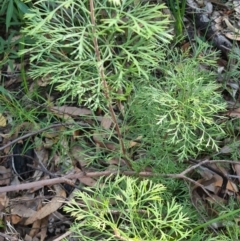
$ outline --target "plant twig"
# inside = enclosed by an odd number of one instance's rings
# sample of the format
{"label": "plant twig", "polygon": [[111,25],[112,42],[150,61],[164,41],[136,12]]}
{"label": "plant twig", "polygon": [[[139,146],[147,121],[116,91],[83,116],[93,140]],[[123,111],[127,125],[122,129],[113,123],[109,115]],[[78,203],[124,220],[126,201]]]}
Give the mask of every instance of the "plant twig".
{"label": "plant twig", "polygon": [[21,185],[12,186],[0,187],[0,193],[15,191],[23,190],[27,190],[55,184],[66,183],[70,185],[73,185],[71,179],[75,179],[85,177],[83,176],[90,177],[98,177],[102,176],[119,175],[117,174],[129,176],[148,177],[153,177],[153,176],[173,178],[182,179],[189,181],[200,187],[205,191],[207,195],[210,195],[204,187],[204,186],[197,182],[181,174],[157,174],[150,172],[142,172],[138,173],[133,171],[125,171],[121,172],[117,171],[104,171],[102,172],[92,172],[86,173],[80,172],[82,173],[69,174],[65,176],[61,177],[57,177],[52,179],[47,180],[43,180],[29,183],[19,184]]}
{"label": "plant twig", "polygon": [[[100,77],[102,81],[104,88],[103,87],[104,93],[104,94],[108,102],[108,107],[113,121],[115,125],[116,133],[117,131],[119,141],[122,151],[123,155],[126,156],[126,151],[124,143],[122,137],[119,125],[118,124],[116,116],[112,106],[112,100],[109,93],[109,87],[105,76],[103,62],[101,59],[101,57],[99,49],[98,41],[96,37],[96,32],[95,28],[96,26],[94,10],[94,5],[93,0],[89,0],[90,4],[90,10],[91,22],[93,26],[92,29],[93,36],[93,40],[97,61],[99,65],[99,71]],[[125,159],[125,161],[130,169],[133,170],[131,163],[128,159]]]}

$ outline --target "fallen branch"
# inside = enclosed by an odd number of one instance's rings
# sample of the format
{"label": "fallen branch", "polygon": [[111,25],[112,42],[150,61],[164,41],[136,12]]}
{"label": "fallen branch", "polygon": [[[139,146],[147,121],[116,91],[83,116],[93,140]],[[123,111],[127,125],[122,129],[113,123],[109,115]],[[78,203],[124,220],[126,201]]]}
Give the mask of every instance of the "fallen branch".
{"label": "fallen branch", "polygon": [[205,190],[204,186],[197,182],[187,177],[181,173],[179,174],[157,174],[150,172],[142,172],[138,173],[133,171],[125,171],[121,172],[117,171],[104,171],[102,172],[94,172],[84,173],[82,172],[73,174],[69,174],[65,176],[61,177],[57,177],[52,179],[44,180],[16,185],[10,186],[0,187],[0,193],[10,192],[14,191],[25,190],[30,190],[34,191],[35,188],[39,188],[41,187],[48,186],[56,184],[66,183],[70,185],[74,185],[74,184],[71,179],[76,179],[84,177],[82,176],[89,177],[98,177],[102,176],[119,175],[133,176],[144,177],[154,177],[152,176],[159,177],[174,178],[187,180],[188,181],[200,187],[209,195],[210,195],[207,190]]}

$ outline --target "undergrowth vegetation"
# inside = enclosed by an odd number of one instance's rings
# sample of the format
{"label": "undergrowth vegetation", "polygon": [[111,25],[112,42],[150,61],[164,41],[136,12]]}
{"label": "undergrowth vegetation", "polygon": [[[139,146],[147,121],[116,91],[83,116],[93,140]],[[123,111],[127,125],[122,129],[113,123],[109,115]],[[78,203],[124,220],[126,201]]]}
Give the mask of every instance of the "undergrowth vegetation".
{"label": "undergrowth vegetation", "polygon": [[[0,38],[1,67],[7,67],[7,73],[15,73],[16,58],[20,63],[19,72],[22,80],[20,90],[0,88],[0,97],[1,111],[10,113],[13,118],[10,123],[12,132],[16,131],[16,125],[27,122],[33,125],[32,130],[43,128],[57,122],[74,123],[74,118],[70,115],[66,118],[63,113],[56,113],[56,108],[67,105],[87,108],[89,114],[79,114],[76,119],[80,122],[62,129],[60,137],[53,140],[51,158],[56,152],[60,153],[60,166],[65,174],[71,169],[73,163],[66,161],[73,157],[68,153],[77,145],[81,148],[79,153],[74,152],[74,158],[83,158],[87,167],[96,167],[103,171],[108,164],[108,160],[118,160],[117,165],[112,165],[110,170],[125,171],[130,169],[136,173],[144,172],[151,168],[153,175],[151,179],[134,178],[119,175],[102,178],[91,188],[85,188],[86,192],[75,192],[74,198],[65,205],[64,210],[74,217],[75,221],[71,228],[75,236],[82,240],[121,240],[125,241],[184,240],[214,240],[216,234],[209,234],[208,226],[201,225],[201,221],[196,211],[192,206],[188,187],[183,181],[156,174],[167,174],[180,173],[190,164],[185,160],[198,158],[203,155],[216,156],[227,154],[222,151],[223,140],[227,139],[233,160],[239,158],[239,139],[235,134],[239,121],[230,121],[222,114],[227,112],[227,103],[222,94],[228,87],[217,81],[217,60],[220,54],[200,39],[195,39],[197,44],[186,52],[178,49],[172,41],[181,39],[183,32],[183,19],[186,1],[169,1],[175,22],[176,38],[173,31],[170,18],[164,11],[167,7],[162,2],[158,4],[147,1],[125,0],[121,1],[99,0],[64,0],[54,1],[40,0],[33,3],[11,0],[5,1],[0,10],[0,16],[7,11],[4,22],[8,39]],[[42,139],[54,136],[55,128],[49,132],[44,132],[30,144],[33,149],[45,145]],[[219,233],[219,240],[229,240],[236,226],[227,225],[226,233]],[[99,125],[99,118],[110,117],[114,128],[108,129]],[[232,77],[237,78],[239,72],[237,68],[233,67]],[[226,220],[233,223],[234,212]],[[12,33],[8,32],[11,27],[17,28]],[[88,128],[77,129],[78,124]],[[231,213],[231,208],[227,207],[225,211]],[[72,132],[79,132],[72,138]],[[97,147],[93,146],[94,141],[98,143]],[[21,34],[16,38],[16,32]],[[74,146],[70,143],[74,139]]]}
{"label": "undergrowth vegetation", "polygon": [[171,36],[167,31],[169,20],[162,12],[164,5],[137,4],[133,4],[133,1],[126,1],[117,8],[107,0],[94,2],[94,8],[90,14],[88,1],[77,1],[67,0],[57,4],[47,1],[40,1],[35,6],[31,13],[24,15],[27,19],[26,27],[21,31],[25,34],[32,37],[34,41],[23,53],[30,53],[31,69],[28,74],[35,79],[40,77],[45,79],[48,84],[54,85],[56,89],[62,92],[58,99],[61,104],[68,101],[77,100],[78,104],[83,104],[93,109],[100,107],[104,109],[106,105],[106,101],[104,93],[103,79],[107,81],[108,85],[111,90],[111,96],[115,99],[122,99],[127,98],[123,94],[119,94],[119,89],[124,93],[130,93],[132,89],[133,80],[142,83],[146,82],[149,78],[150,71],[156,68],[158,63],[164,59],[163,43],[168,44]]}
{"label": "undergrowth vegetation", "polygon": [[[164,240],[168,241],[173,240],[184,240],[189,237],[191,232],[189,219],[181,206],[175,200],[167,201],[163,199],[165,188],[162,184],[156,184],[149,180],[140,180],[128,177],[115,177],[114,181],[112,176],[104,180],[102,188],[102,182],[99,182],[94,189],[88,189],[89,193],[77,192],[72,202],[65,207],[66,211],[71,213],[76,219],[75,224],[71,228],[81,240],[114,240],[118,239],[125,240],[140,240],[151,241]],[[78,202],[83,202],[80,208]]]}

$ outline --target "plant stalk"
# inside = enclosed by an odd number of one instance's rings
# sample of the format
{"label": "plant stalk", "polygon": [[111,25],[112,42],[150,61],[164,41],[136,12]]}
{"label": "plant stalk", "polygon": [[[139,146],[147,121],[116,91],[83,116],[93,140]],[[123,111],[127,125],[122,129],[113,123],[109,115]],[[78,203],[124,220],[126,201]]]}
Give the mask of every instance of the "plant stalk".
{"label": "plant stalk", "polygon": [[[89,0],[90,6],[90,10],[91,22],[93,26],[92,29],[93,36],[93,40],[97,61],[99,64],[99,71],[100,77],[102,81],[103,85],[104,89],[103,87],[104,94],[108,102],[108,108],[111,115],[113,121],[115,125],[115,129],[117,133],[119,140],[120,145],[122,150],[123,155],[126,156],[126,151],[122,137],[119,125],[118,124],[116,116],[112,106],[112,100],[109,93],[109,87],[107,83],[104,71],[104,67],[102,62],[101,59],[98,42],[95,33],[96,33],[95,29],[96,25],[95,18],[94,9],[94,5],[93,0]],[[125,161],[128,166],[131,170],[133,169],[131,164],[129,160],[125,158]]]}

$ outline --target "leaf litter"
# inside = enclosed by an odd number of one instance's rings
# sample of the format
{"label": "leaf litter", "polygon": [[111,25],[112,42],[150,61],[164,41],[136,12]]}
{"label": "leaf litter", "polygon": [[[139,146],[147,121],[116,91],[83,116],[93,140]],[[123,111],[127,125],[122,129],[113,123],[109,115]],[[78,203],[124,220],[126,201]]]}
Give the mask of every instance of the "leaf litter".
{"label": "leaf litter", "polygon": [[[98,164],[102,163],[101,170],[110,172],[119,167],[126,167],[125,159],[133,156],[117,157],[119,152],[123,151],[116,138],[115,124],[111,116],[102,116],[101,111],[94,113],[89,109],[82,107],[64,105],[62,106],[50,106],[49,110],[55,118],[73,123],[74,131],[70,130],[65,123],[34,134],[35,128],[31,123],[23,123],[15,128],[14,133],[8,130],[3,132],[3,128],[7,127],[7,112],[0,113],[1,143],[3,147],[2,153],[4,157],[0,167],[0,186],[11,186],[38,181],[49,180],[54,177],[66,176],[70,173],[76,173],[80,176],[65,183],[35,187],[25,191],[6,192],[0,193],[0,208],[5,214],[3,218],[8,224],[7,230],[11,229],[10,233],[14,239],[17,234],[25,240],[46,240],[51,232],[56,239],[66,232],[73,220],[64,215],[61,208],[71,195],[73,190],[79,185],[83,187],[94,187],[98,177],[87,177],[84,173],[100,171]],[[194,169],[195,176],[200,174],[201,179],[196,179],[196,185],[191,186],[191,196],[193,204],[200,213],[204,213],[206,221],[221,215],[218,210],[213,207],[217,204],[226,205],[231,197],[239,201],[240,196],[238,187],[240,176],[240,164],[236,163],[221,166],[213,163],[209,159],[209,164],[199,165],[200,172]],[[240,8],[238,1],[228,1],[229,5],[214,1],[197,1],[189,0],[187,5],[190,9],[198,12],[214,21],[213,27],[215,33],[221,34],[222,39],[215,43],[216,47],[223,42],[225,38],[236,41],[240,41],[238,25]],[[4,146],[20,136],[20,140],[13,144],[24,145],[29,144],[34,146],[33,153],[27,154],[24,149],[18,153],[12,153],[12,145]],[[230,89],[227,95],[229,102],[233,102],[233,107],[237,104],[235,98],[239,90],[239,83],[234,83],[232,79],[228,79],[227,84]],[[125,147],[129,150],[138,147],[141,143],[142,136],[130,140],[124,138]],[[225,115],[230,118],[240,118],[240,107],[236,106],[228,111]],[[227,66],[224,58],[218,60],[220,70],[219,75],[220,82],[227,70]],[[12,78],[4,83],[9,88],[18,81],[13,77],[14,73],[8,65],[6,72]],[[190,54],[195,42],[185,42],[181,47],[183,51]],[[115,109],[117,113],[124,113],[123,105],[118,99]],[[232,149],[227,145],[222,147],[221,154],[230,154]],[[225,226],[224,222],[217,222],[210,225],[215,229]],[[40,87],[48,86],[43,78],[36,81]],[[21,169],[21,165],[28,166],[22,171],[13,170],[12,163],[14,159],[14,166],[19,166],[17,170]],[[234,11],[238,17],[232,17],[229,11]],[[74,124],[80,120],[85,126]],[[30,133],[28,137],[21,139],[22,135]],[[59,142],[62,150],[55,147]],[[23,231],[18,228],[18,224],[24,227]],[[122,125],[122,119],[118,118],[118,122]],[[200,53],[199,58],[203,57],[205,53]],[[206,65],[201,65],[201,68],[207,69]],[[61,136],[64,131],[67,135]],[[21,162],[17,156],[22,157]],[[25,178],[20,178],[23,173]],[[222,51],[228,54],[226,49]],[[15,64],[17,71],[19,66]],[[202,160],[196,160],[196,164]],[[151,170],[150,166],[145,168]],[[32,225],[31,229],[26,227]],[[207,189],[207,193],[202,190]]]}

